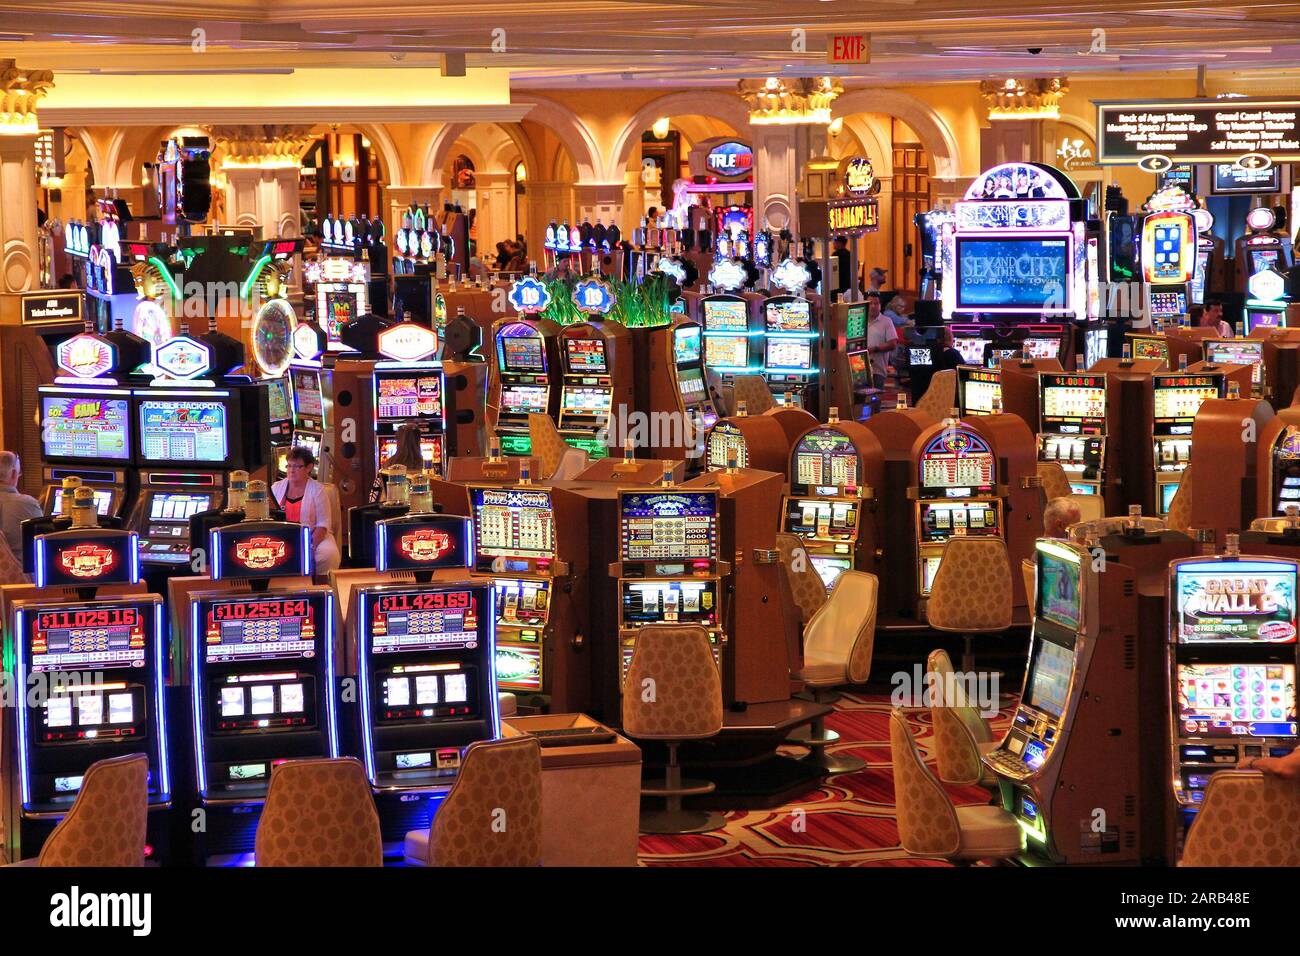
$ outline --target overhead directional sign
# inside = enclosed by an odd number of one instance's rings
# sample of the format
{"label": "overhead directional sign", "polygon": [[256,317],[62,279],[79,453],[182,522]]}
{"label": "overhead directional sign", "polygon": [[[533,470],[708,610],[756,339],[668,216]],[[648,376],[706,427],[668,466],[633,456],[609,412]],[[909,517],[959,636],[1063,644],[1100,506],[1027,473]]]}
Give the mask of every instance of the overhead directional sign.
{"label": "overhead directional sign", "polygon": [[1273,163],[1300,160],[1300,99],[1235,98],[1210,100],[1097,101],[1099,165],[1136,165],[1155,171],[1175,163],[1209,162],[1235,164],[1247,169],[1262,169]]}

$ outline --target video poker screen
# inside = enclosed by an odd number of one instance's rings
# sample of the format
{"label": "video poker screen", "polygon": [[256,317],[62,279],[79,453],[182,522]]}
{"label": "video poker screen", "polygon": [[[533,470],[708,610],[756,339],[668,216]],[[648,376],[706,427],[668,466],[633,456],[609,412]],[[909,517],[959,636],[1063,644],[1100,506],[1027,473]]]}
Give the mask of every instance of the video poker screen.
{"label": "video poker screen", "polygon": [[1223,378],[1214,376],[1177,375],[1159,375],[1154,378],[1154,417],[1157,422],[1193,422],[1203,402],[1208,399],[1220,397]]}
{"label": "video poker screen", "polygon": [[1009,239],[985,237],[958,237],[957,242],[957,308],[963,310],[996,310],[1000,308],[1031,310],[1065,310],[1068,304],[1069,268],[1069,242],[1063,238]]}
{"label": "video poker screen", "polygon": [[770,300],[765,305],[766,330],[770,333],[791,332],[812,332],[811,317],[811,303],[804,298]]}
{"label": "video poker screen", "polygon": [[555,555],[555,531],[552,501],[549,491],[505,488],[472,488],[471,501],[476,560],[486,557],[492,558],[549,559]]}
{"label": "video poker screen", "polygon": [[608,374],[608,367],[604,340],[597,338],[566,338],[564,343],[569,370],[574,373]]}
{"label": "video poker screen", "polygon": [[1181,644],[1295,644],[1297,640],[1297,575],[1294,565],[1282,562],[1244,561],[1229,562],[1189,562],[1176,566],[1172,588],[1177,641]]}
{"label": "video poker screen", "polygon": [[32,673],[66,670],[102,669],[120,667],[143,667],[154,627],[155,605],[151,602],[104,602],[40,606],[22,611],[29,668]]}
{"label": "video poker screen", "polygon": [[1296,685],[1296,666],[1290,663],[1244,662],[1228,663],[1179,663],[1176,667],[1178,732],[1208,737],[1238,738],[1242,736],[1257,737],[1293,737],[1297,736]]}
{"label": "video poker screen", "polygon": [[612,400],[612,391],[607,387],[567,386],[562,391],[562,410],[583,415],[602,414],[610,411]]}
{"label": "video poker screen", "polygon": [[735,331],[744,332],[748,330],[748,302],[742,299],[705,299],[702,303],[703,325],[709,331]]}
{"label": "video poker screen", "polygon": [[374,406],[377,421],[403,421],[415,419],[441,420],[443,413],[443,382],[441,373],[416,374],[408,372],[376,371],[374,375]]}
{"label": "video poker screen", "polygon": [[129,403],[126,399],[41,394],[41,430],[43,457],[47,460],[95,460],[125,461],[131,458]]}
{"label": "video poker screen", "polygon": [[328,640],[326,602],[329,597],[319,591],[263,597],[244,595],[228,598],[204,599],[197,604],[198,620],[207,663],[313,657],[321,650],[321,641]]}
{"label": "video poker screen", "polygon": [[1104,421],[1106,417],[1107,401],[1106,379],[1105,375],[1081,375],[1044,373],[1040,375],[1041,402],[1041,415],[1044,422],[1069,422]]}
{"label": "video poker screen", "polygon": [[765,343],[765,364],[768,369],[788,369],[798,371],[809,371],[813,368],[812,341],[804,339],[788,339],[768,338]]}
{"label": "video poker screen", "polygon": [[620,496],[621,524],[621,559],[627,561],[716,560],[718,549],[718,501],[716,492],[684,491],[642,492],[624,492]]}
{"label": "video poker screen", "polygon": [[478,593],[473,588],[431,589],[415,587],[409,589],[385,590],[370,597],[370,620],[371,650],[377,654],[433,650],[438,651],[476,648],[485,636]]}
{"label": "video poker screen", "polygon": [[[511,326],[498,335],[500,370],[507,372],[545,372],[546,366],[542,337],[527,326]],[[506,334],[511,330],[516,328],[525,330],[518,334]]]}
{"label": "video poker screen", "polygon": [[171,400],[145,399],[138,404],[141,435],[141,456],[144,464],[169,465],[181,462],[223,464],[227,462],[229,449],[228,432],[228,408],[222,401],[195,399]]}

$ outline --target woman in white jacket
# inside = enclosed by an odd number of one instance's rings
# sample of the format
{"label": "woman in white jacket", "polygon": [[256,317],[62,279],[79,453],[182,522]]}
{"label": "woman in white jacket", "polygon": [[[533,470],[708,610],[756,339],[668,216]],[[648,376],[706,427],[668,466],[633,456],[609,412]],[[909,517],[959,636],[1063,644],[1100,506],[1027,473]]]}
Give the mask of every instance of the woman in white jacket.
{"label": "woman in white jacket", "polygon": [[316,575],[323,576],[340,566],[341,554],[331,528],[331,510],[328,496],[322,483],[310,476],[316,461],[309,449],[294,446],[288,453],[286,467],[287,477],[274,483],[272,492],[279,506],[285,511],[286,520],[310,527],[314,554]]}

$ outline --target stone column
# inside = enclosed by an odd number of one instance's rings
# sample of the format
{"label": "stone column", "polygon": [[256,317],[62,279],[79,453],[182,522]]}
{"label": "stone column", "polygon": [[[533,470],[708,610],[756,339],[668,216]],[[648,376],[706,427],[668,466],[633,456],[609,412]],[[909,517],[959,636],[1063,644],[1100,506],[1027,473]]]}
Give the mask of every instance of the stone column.
{"label": "stone column", "polygon": [[301,233],[299,206],[299,173],[301,156],[311,141],[310,127],[268,124],[257,126],[215,126],[211,132],[222,154],[221,168],[227,179],[225,224],[260,227],[262,238],[297,238]]}
{"label": "stone column", "polygon": [[[585,183],[579,182],[573,186],[577,221],[590,220],[594,225],[597,219],[608,225],[612,223],[617,224],[624,235],[629,235],[633,224],[625,221],[624,208],[625,183]],[[634,212],[635,222],[639,224],[640,212]]]}
{"label": "stone column", "polygon": [[487,263],[496,255],[496,243],[514,238],[516,231],[514,223],[514,172],[477,172],[476,177],[477,205],[476,236],[478,256]]}
{"label": "stone column", "polygon": [[775,231],[788,227],[797,233],[797,188],[801,166],[798,147],[798,126],[750,126],[755,150],[754,193],[753,198],[756,228],[769,227]]}
{"label": "stone column", "polygon": [[536,259],[540,265],[542,261],[542,245],[546,228],[550,221],[562,222],[568,220],[572,226],[574,219],[574,205],[573,200],[574,184],[566,182],[527,180],[525,195],[528,211],[528,233],[524,234],[528,244],[530,257]]}
{"label": "stone column", "polygon": [[40,280],[37,232],[35,159],[34,150],[39,126],[36,111],[37,102],[54,82],[52,72],[17,69],[12,59],[0,61],[0,293],[14,293],[39,288]]}

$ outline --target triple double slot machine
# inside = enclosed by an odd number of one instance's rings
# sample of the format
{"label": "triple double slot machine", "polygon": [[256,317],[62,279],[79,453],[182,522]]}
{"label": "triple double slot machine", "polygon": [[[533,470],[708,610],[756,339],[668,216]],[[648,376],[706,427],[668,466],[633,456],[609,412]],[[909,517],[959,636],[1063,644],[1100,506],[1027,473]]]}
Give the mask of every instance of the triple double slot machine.
{"label": "triple double slot machine", "polygon": [[142,592],[136,533],[117,529],[85,527],[36,536],[33,586],[15,584],[4,589],[6,652],[14,685],[22,693],[12,721],[6,718],[4,740],[6,845],[12,860],[35,856],[59,819],[69,811],[93,762],[144,752],[148,759],[149,846],[159,847],[167,828],[160,812],[171,805],[172,791],[167,738],[162,597]]}
{"label": "triple double slot machine", "polygon": [[916,483],[909,491],[914,500],[914,531],[916,546],[915,584],[919,609],[928,598],[947,540],[956,535],[1005,536],[1003,491],[1000,487],[997,458],[989,442],[974,430],[953,418],[926,429],[917,437],[912,450],[913,475]]}
{"label": "triple double slot machine", "polygon": [[1102,495],[1106,489],[1107,376],[1103,373],[1039,372],[1039,407],[1038,460],[1060,464],[1070,483],[1071,493],[1083,495]]}
{"label": "triple double slot machine", "polygon": [[1225,397],[1227,376],[1220,372],[1181,372],[1158,373],[1153,376],[1153,410],[1155,502],[1158,516],[1167,514],[1181,480],[1182,474],[1191,461],[1192,431],[1197,413],[1205,399]]}
{"label": "triple double slot machine", "polygon": [[613,659],[605,652],[598,663],[601,680],[615,680],[620,688],[631,660],[639,627],[654,624],[699,625],[706,630],[719,663],[726,637],[722,629],[723,578],[730,573],[730,564],[720,560],[719,490],[676,486],[669,480],[656,487],[618,490],[620,559],[610,567],[610,575],[617,579],[619,602],[619,638]]}
{"label": "triple double slot machine", "polygon": [[544,486],[519,484],[503,486],[473,486],[469,489],[473,531],[473,575],[488,578],[495,597],[496,665],[498,686],[519,696],[522,707],[547,707],[554,713],[586,710],[590,701],[591,661],[585,618],[587,516],[583,501],[569,492]]}

